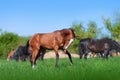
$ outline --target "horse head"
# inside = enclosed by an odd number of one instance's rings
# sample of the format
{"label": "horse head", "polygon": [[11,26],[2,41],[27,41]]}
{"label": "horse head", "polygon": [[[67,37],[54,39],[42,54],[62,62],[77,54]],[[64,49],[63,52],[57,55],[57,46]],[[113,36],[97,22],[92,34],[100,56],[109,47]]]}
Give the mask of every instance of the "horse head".
{"label": "horse head", "polygon": [[71,29],[65,29],[61,30],[61,33],[63,37],[65,42],[64,47],[66,49],[67,49],[69,45],[73,42],[75,38],[75,34],[73,30]]}

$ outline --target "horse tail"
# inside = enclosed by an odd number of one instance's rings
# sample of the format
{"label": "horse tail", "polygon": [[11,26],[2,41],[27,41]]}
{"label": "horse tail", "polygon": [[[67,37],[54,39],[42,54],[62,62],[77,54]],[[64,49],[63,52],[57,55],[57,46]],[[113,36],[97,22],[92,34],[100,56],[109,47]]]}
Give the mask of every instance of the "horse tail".
{"label": "horse tail", "polygon": [[114,45],[116,50],[120,52],[120,44],[114,40],[112,40],[112,42]]}
{"label": "horse tail", "polygon": [[25,49],[26,52],[26,55],[29,55],[30,54],[29,47],[29,40],[28,40],[25,46],[26,47],[26,51]]}
{"label": "horse tail", "polygon": [[25,46],[28,48],[29,46],[29,40],[28,40]]}

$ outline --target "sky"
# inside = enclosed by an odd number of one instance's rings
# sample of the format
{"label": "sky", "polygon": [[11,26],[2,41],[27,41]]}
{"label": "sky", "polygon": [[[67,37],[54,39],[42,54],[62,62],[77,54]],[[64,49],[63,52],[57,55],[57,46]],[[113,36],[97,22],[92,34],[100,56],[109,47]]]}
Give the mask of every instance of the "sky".
{"label": "sky", "polygon": [[0,29],[2,29],[4,31],[12,32],[17,34],[21,36],[28,36],[32,35],[36,33],[46,33],[66,28],[70,28],[71,27],[73,23],[77,22],[78,23],[82,22],[84,24],[82,25],[87,25],[89,21],[94,21],[96,22],[98,27],[103,28],[104,26],[103,22],[102,17],[107,17],[105,18],[113,17],[113,16],[116,11],[120,11],[120,0],[0,0]]}

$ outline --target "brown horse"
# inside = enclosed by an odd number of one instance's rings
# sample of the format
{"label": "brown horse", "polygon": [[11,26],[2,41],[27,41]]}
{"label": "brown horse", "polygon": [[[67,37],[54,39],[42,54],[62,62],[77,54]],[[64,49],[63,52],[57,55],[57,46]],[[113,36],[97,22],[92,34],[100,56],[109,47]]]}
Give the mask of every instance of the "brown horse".
{"label": "brown horse", "polygon": [[71,56],[71,54],[66,50],[73,40],[74,40],[75,36],[74,31],[71,29],[61,29],[63,30],[59,30],[49,33],[40,33],[36,34],[33,36],[31,38],[29,42],[29,50],[30,50],[32,51],[31,62],[33,69],[34,67],[34,66],[36,63],[36,58],[39,52],[40,54],[41,50],[41,46],[42,47],[45,49],[49,49],[54,50],[54,51],[56,55],[56,66],[58,66],[59,55],[58,52],[59,49],[63,50],[68,56],[70,60],[71,64],[73,64]]}

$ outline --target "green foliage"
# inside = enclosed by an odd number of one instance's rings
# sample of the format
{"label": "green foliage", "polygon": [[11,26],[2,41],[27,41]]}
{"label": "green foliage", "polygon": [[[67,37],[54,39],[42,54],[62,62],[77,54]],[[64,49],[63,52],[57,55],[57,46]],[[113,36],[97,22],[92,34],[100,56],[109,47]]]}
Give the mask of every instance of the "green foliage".
{"label": "green foliage", "polygon": [[82,23],[78,24],[73,24],[72,28],[74,31],[77,38],[77,40],[76,38],[72,44],[71,44],[69,48],[70,52],[74,53],[78,53],[78,48],[79,40],[85,36],[82,34],[85,34],[85,30],[82,24]]}
{"label": "green foliage", "polygon": [[26,45],[26,43],[29,39],[30,37],[29,36],[27,37],[19,36],[18,45],[18,46],[22,45]]}
{"label": "green foliage", "polygon": [[9,32],[2,32],[0,36],[0,55],[6,56],[11,49],[15,49],[19,46],[21,45],[25,45],[27,38],[25,37],[21,37],[16,34]]}
{"label": "green foliage", "polygon": [[73,24],[72,27],[73,31],[74,29],[75,35],[76,35],[78,39],[80,39],[86,36],[82,34],[85,34],[85,29],[82,24],[82,23],[79,24]]}
{"label": "green foliage", "polygon": [[0,37],[0,52],[1,54],[6,53],[17,45],[17,43],[15,42],[17,42],[19,37],[17,36],[19,35],[11,33],[5,32],[1,34]]}
{"label": "green foliage", "polygon": [[[98,31],[96,23],[92,21],[90,21],[88,25],[88,29],[86,33],[87,37],[93,38],[97,38],[96,37],[98,33]],[[100,32],[100,31],[99,30],[99,32]]]}
{"label": "green foliage", "polygon": [[100,33],[100,31],[97,27],[96,23],[92,21],[90,21],[86,29],[82,24],[83,23],[78,24],[74,24],[72,25],[72,29],[73,29],[76,35],[76,38],[74,42],[73,41],[73,45],[72,43],[69,49],[70,50],[72,51],[70,52],[77,53],[78,53],[78,46],[80,39],[87,38],[96,38],[99,31]]}
{"label": "green foliage", "polygon": [[116,19],[114,23],[109,19],[104,19],[104,21],[106,28],[110,31],[111,35],[112,38],[116,40],[120,40],[120,18],[119,20],[120,15],[119,13],[119,18],[117,13],[116,18]]}

